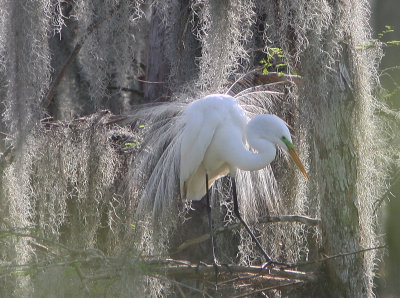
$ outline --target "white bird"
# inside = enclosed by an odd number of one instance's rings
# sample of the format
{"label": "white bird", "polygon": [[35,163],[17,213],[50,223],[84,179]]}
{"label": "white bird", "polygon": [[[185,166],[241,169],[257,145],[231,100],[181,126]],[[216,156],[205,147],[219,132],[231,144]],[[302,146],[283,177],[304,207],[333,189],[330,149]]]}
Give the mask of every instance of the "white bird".
{"label": "white bird", "polygon": [[[308,181],[308,176],[294,148],[289,130],[284,121],[275,115],[261,114],[248,121],[244,111],[233,97],[220,94],[213,94],[193,102],[184,110],[183,117],[184,129],[182,134],[180,154],[180,185],[181,197],[188,200],[199,200],[207,194],[207,200],[211,240],[213,249],[214,264],[215,259],[208,189],[212,186],[215,180],[229,174],[232,179],[234,210],[236,215],[245,227],[265,257],[268,263],[271,259],[264,251],[256,238],[239,214],[236,191],[235,176],[237,169],[248,171],[260,170],[268,165],[275,159],[277,146],[281,147],[285,152],[289,153]],[[257,151],[253,152],[246,148],[246,143]]]}

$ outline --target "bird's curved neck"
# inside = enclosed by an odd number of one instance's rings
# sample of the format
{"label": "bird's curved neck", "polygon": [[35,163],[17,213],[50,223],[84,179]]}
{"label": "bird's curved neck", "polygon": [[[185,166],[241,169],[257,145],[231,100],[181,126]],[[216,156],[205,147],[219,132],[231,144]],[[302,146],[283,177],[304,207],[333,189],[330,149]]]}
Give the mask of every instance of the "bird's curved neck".
{"label": "bird's curved neck", "polygon": [[259,170],[265,167],[275,159],[276,153],[276,146],[272,142],[262,139],[253,137],[252,135],[248,135],[247,140],[250,146],[258,152],[254,152],[256,153],[246,150],[248,149],[243,148],[244,150],[240,153],[241,157],[236,162],[237,167],[242,170],[252,171],[255,170]]}

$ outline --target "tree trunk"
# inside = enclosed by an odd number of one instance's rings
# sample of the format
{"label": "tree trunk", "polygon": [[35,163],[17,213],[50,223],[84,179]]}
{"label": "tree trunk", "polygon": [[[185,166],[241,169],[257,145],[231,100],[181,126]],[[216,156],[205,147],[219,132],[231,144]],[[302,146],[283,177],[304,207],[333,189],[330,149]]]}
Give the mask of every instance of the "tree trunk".
{"label": "tree trunk", "polygon": [[[318,190],[315,194],[320,200],[322,240],[322,247],[321,256],[332,256],[337,254],[357,251],[363,248],[361,241],[360,213],[358,205],[362,199],[359,195],[357,187],[359,156],[360,152],[356,142],[355,134],[359,125],[356,121],[357,105],[354,97],[349,89],[343,92],[331,86],[337,86],[337,77],[331,77],[332,81],[328,81],[326,86],[328,94],[326,98],[315,98],[318,102],[318,110],[314,118],[315,127],[312,131],[312,137],[314,141],[316,158],[313,168],[314,182]],[[371,294],[372,289],[365,271],[367,270],[363,254],[356,254],[328,261],[325,265],[326,275],[328,285],[325,290],[334,297],[365,297]]]}
{"label": "tree trunk", "polygon": [[[320,211],[322,239],[320,250],[320,258],[350,253],[377,246],[375,230],[376,217],[373,211],[374,202],[381,193],[381,180],[370,181],[374,174],[378,177],[379,169],[373,167],[377,159],[373,147],[378,145],[376,124],[374,120],[372,88],[375,80],[375,70],[372,63],[367,62],[376,59],[376,52],[359,48],[368,43],[368,33],[364,17],[364,3],[353,6],[345,1],[333,1],[330,8],[335,12],[331,16],[329,28],[323,33],[323,39],[311,45],[303,54],[300,68],[305,80],[305,87],[302,91],[300,104],[302,112],[308,123],[312,161],[310,170],[311,202],[315,199]],[[375,251],[362,252],[331,259],[322,264],[322,273],[318,288],[314,290],[318,296],[347,297],[373,297],[373,276]],[[353,30],[357,26],[359,31]]]}
{"label": "tree trunk", "polygon": [[144,89],[145,93],[145,99],[149,102],[167,98],[168,86],[168,81],[170,73],[170,66],[166,51],[168,40],[165,39],[166,29],[163,25],[161,18],[156,8],[153,8],[151,16],[150,27],[150,31],[148,45],[148,53],[146,69],[146,81]]}

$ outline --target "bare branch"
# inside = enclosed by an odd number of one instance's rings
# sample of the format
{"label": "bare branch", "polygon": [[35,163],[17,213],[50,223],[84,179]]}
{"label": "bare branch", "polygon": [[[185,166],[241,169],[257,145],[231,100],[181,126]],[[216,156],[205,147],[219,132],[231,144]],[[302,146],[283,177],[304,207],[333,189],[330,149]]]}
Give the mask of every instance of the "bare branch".
{"label": "bare branch", "polygon": [[[294,215],[283,215],[281,216],[265,216],[258,219],[256,223],[266,223],[289,222],[298,222],[304,224],[308,226],[316,226],[320,223],[320,219],[315,219],[304,216]],[[173,254],[176,254],[193,245],[201,243],[208,240],[211,236],[207,233],[200,236],[196,238],[187,240],[180,245]],[[240,223],[236,223],[230,224],[224,227],[221,227],[215,230],[214,235],[216,235],[228,231],[240,228]],[[255,225],[255,222],[250,223]]]}
{"label": "bare branch", "polygon": [[42,107],[46,109],[50,104],[54,97],[57,88],[61,82],[66,72],[72,64],[72,63],[75,59],[77,56],[83,45],[83,41],[79,41],[76,45],[74,49],[64,64],[64,65],[55,78],[50,86],[50,87],[43,101],[42,106]]}
{"label": "bare branch", "polygon": [[[152,265],[150,270],[154,273],[170,277],[171,278],[200,279],[209,278],[214,278],[215,274],[215,265],[211,264],[202,264],[198,265],[182,261],[178,264],[176,260],[162,260],[160,266],[156,266],[157,262],[152,261],[147,263],[148,265]],[[276,279],[280,280],[284,278],[296,280],[311,281],[315,280],[315,277],[313,273],[308,273],[299,271],[282,269],[278,269],[261,266],[222,265],[217,265],[218,273],[222,276],[232,276],[233,274],[252,275],[256,275],[265,279]],[[169,264],[165,264],[165,261],[169,262]]]}
{"label": "bare branch", "polygon": [[370,251],[376,250],[383,249],[387,248],[387,245],[383,245],[381,246],[380,246],[369,248],[359,250],[351,252],[344,253],[340,253],[335,255],[325,257],[321,259],[309,262],[305,262],[293,264],[284,267],[287,268],[292,268],[301,266],[314,264],[324,262],[337,258],[339,258],[352,255],[364,253]]}
{"label": "bare branch", "polygon": [[265,288],[250,292],[247,292],[241,295],[235,296],[233,298],[245,297],[249,297],[254,295],[255,294],[263,292],[269,290],[281,289],[282,288],[291,286],[295,286],[303,284],[303,282],[299,281],[295,281],[297,282],[290,282],[282,284],[283,285],[273,286]]}

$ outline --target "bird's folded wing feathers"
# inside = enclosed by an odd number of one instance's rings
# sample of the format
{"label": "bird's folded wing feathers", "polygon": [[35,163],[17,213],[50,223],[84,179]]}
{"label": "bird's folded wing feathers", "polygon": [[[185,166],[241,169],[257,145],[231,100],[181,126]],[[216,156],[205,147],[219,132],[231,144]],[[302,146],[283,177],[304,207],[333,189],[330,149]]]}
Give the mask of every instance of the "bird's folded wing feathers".
{"label": "bird's folded wing feathers", "polygon": [[196,113],[195,115],[188,113],[185,117],[190,117],[190,121],[187,121],[182,135],[180,170],[180,187],[182,197],[183,195],[183,187],[184,183],[198,168],[203,160],[205,153],[213,138],[216,126],[216,123],[207,117],[207,121],[205,121],[204,113]]}

